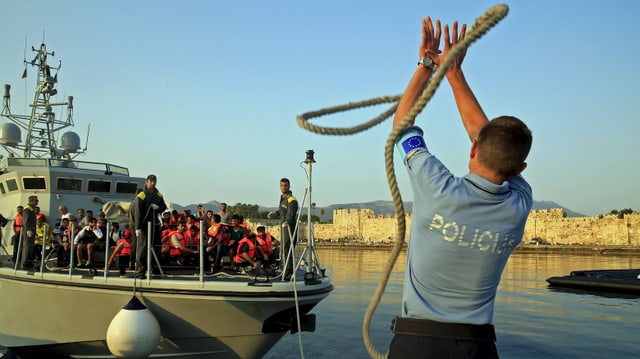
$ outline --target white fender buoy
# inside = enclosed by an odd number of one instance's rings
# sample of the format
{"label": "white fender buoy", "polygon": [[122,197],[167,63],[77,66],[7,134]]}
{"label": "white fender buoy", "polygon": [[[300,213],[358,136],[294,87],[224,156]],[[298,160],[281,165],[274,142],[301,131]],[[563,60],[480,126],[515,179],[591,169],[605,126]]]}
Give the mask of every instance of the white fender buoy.
{"label": "white fender buoy", "polygon": [[154,351],[158,344],[160,339],[160,327],[158,322],[154,315],[134,295],[128,304],[121,309],[113,318],[107,330],[107,345],[111,353],[118,358],[146,358]]}

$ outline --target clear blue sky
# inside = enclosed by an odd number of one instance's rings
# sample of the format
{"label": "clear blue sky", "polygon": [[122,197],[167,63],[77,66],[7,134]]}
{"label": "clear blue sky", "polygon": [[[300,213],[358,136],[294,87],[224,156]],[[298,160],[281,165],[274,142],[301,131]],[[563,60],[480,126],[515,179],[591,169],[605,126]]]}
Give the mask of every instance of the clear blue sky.
{"label": "clear blue sky", "polygon": [[[88,152],[78,159],[116,163],[129,167],[134,175],[158,174],[158,186],[168,199],[183,205],[213,200],[276,206],[281,176],[291,178],[293,192],[302,200],[308,182],[300,165],[307,149],[315,149],[317,162],[313,167],[312,198],[319,206],[390,199],[384,168],[384,144],[391,127],[390,120],[366,132],[351,137],[325,137],[304,131],[294,122],[297,114],[329,106],[403,92],[416,65],[422,18],[427,15],[450,22],[456,19],[470,24],[496,2],[482,1],[146,1],[6,1],[0,16],[2,35],[0,57],[0,82],[12,84],[12,113],[24,113],[31,99],[35,71],[30,67],[27,82],[21,79],[25,36],[28,49],[44,41],[62,63],[58,86],[59,96],[74,95],[76,130],[84,140],[88,125],[92,126]],[[510,1],[510,15],[470,48],[462,68],[489,118],[509,113],[527,121],[535,136],[525,175],[532,185],[535,200],[551,200],[580,213],[593,215],[623,208],[640,209],[640,170],[637,159],[640,122],[637,87],[640,82],[640,28],[637,24],[639,1],[523,1]],[[428,145],[456,175],[466,174],[469,145],[446,82],[416,121],[425,128]],[[317,125],[346,126],[367,121],[387,106],[316,120]],[[395,163],[404,200],[411,200],[411,191],[400,161]]]}

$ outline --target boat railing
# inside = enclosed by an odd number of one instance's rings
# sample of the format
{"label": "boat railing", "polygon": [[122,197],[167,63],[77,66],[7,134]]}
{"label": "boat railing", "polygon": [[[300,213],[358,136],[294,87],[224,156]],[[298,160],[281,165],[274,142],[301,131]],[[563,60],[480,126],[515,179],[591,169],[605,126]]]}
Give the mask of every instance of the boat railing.
{"label": "boat railing", "polygon": [[[77,273],[83,273],[83,278],[92,277],[104,277],[105,282],[112,278],[120,276],[112,274],[119,271],[110,268],[110,257],[115,255],[115,243],[111,243],[112,233],[112,222],[108,222],[101,244],[104,243],[104,253],[100,250],[94,250],[93,262],[96,266],[89,268],[77,269],[76,249],[73,235],[66,235],[69,244],[68,253],[68,267],[59,267],[55,264],[59,244],[56,237],[62,232],[52,232],[52,238],[43,238],[43,246],[38,260],[34,264],[34,274],[42,276],[47,272],[56,272],[62,274],[66,273],[70,281]],[[167,270],[171,271],[170,278],[180,278],[184,280],[192,279],[203,284],[212,278],[206,270],[207,263],[205,222],[201,220],[200,224],[198,258],[197,266],[193,267],[185,266],[177,273],[174,266],[166,267],[158,256],[160,251],[161,244],[153,244],[153,235],[147,236],[147,244],[146,281],[159,280],[168,277]],[[318,263],[306,263],[307,259],[299,245],[290,246],[290,252],[282,257],[281,271],[277,272],[275,277],[257,273],[247,274],[247,278],[252,277],[254,281],[267,281],[271,279],[290,280],[301,280],[290,275],[283,269],[287,266],[287,261],[292,261],[294,265],[293,273],[297,273],[299,269],[304,269],[305,275],[303,280],[315,283],[324,276],[324,272],[317,272],[309,270],[309,266],[314,267],[319,266]],[[20,266],[23,240],[21,238],[18,242],[18,259],[13,263],[14,271],[21,270]],[[148,223],[147,233],[153,233],[152,223]],[[68,234],[76,232],[73,226],[68,230]],[[160,271],[159,275],[153,273],[154,269]],[[89,275],[84,275],[87,269],[89,270]],[[233,266],[233,257],[229,259]],[[135,261],[135,258],[130,258],[130,261]],[[136,273],[129,273],[130,277]]]}
{"label": "boat railing", "polygon": [[65,168],[71,168],[83,170],[100,172],[108,175],[115,174],[126,176],[129,176],[129,172],[128,168],[108,163],[98,162],[82,161],[63,159],[33,158],[8,157],[3,159],[0,163],[0,169],[5,169],[11,167],[42,167]]}

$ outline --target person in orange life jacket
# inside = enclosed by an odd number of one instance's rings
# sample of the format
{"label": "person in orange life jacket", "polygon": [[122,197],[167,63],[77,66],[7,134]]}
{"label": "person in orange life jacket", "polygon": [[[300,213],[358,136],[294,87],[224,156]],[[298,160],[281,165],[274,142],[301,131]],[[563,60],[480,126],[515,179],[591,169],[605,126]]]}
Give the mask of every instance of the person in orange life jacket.
{"label": "person in orange life jacket", "polygon": [[131,243],[133,243],[133,239],[132,232],[130,226],[130,224],[124,224],[124,228],[123,232],[122,237],[131,241]]}
{"label": "person in orange life jacket", "polygon": [[11,242],[13,247],[12,261],[15,262],[17,257],[18,244],[20,237],[21,231],[24,225],[23,220],[23,213],[24,207],[20,205],[16,209],[16,214],[13,219],[13,231],[14,233],[11,238]]}
{"label": "person in orange life jacket", "polygon": [[220,268],[222,256],[229,241],[229,234],[227,231],[227,226],[221,223],[221,216],[217,213],[212,215],[212,224],[207,231],[208,239],[206,245],[206,252],[210,254],[207,258],[210,262],[212,271],[216,269]]}
{"label": "person in orange life jacket", "polygon": [[251,233],[251,229],[249,228],[248,224],[243,215],[238,215],[239,219],[240,226],[244,228],[247,234]]}
{"label": "person in orange life jacket", "polygon": [[270,232],[266,232],[265,226],[258,226],[256,230],[257,234],[256,239],[263,252],[266,256],[265,260],[271,263],[275,262],[279,256],[279,246],[280,242],[273,236],[272,236]]}
{"label": "person in orange life jacket", "polygon": [[[116,240],[114,249],[108,263],[110,269],[114,261],[117,261],[117,266],[118,266],[120,275],[124,275],[126,271],[130,264],[131,257],[132,237],[130,229],[127,236],[124,231],[123,236]],[[113,232],[119,233],[119,223],[115,223],[111,226],[116,228],[114,228]],[[124,227],[127,227],[126,223]]]}
{"label": "person in orange life jacket", "polygon": [[197,226],[195,227],[199,228],[199,223],[196,219],[196,216],[192,214],[187,214],[189,215],[185,215],[186,225],[186,229],[187,231],[191,229],[192,226]]}
{"label": "person in orange life jacket", "polygon": [[231,227],[229,230],[229,244],[227,248],[232,264],[233,264],[233,259],[237,252],[237,248],[239,241],[247,235],[247,231],[245,227],[242,227],[240,222],[241,218],[239,214],[233,214],[231,218]]}
{"label": "person in orange life jacket", "polygon": [[171,211],[170,220],[170,224],[177,224],[179,221],[179,216],[178,211],[174,209],[174,210]]}
{"label": "person in orange life jacket", "polygon": [[177,230],[178,223],[169,223],[168,228],[164,229],[161,234],[161,250],[160,259],[162,263],[168,262],[170,258],[171,240],[172,233]]}
{"label": "person in orange life jacket", "polygon": [[250,233],[245,237],[240,240],[238,244],[237,253],[234,258],[234,263],[241,267],[252,266],[258,269],[259,265],[259,261],[257,259],[257,255],[259,251],[258,247],[255,233]]}
{"label": "person in orange life jacket", "polygon": [[167,210],[162,213],[162,225],[163,231],[169,228],[169,227],[171,220],[171,212]]}
{"label": "person in orange life jacket", "polygon": [[182,254],[191,253],[197,253],[197,251],[194,251],[189,248],[185,246],[185,233],[186,222],[179,222],[177,226],[177,230],[172,232],[170,239],[170,243],[171,245],[169,254],[172,260],[178,265],[185,265],[185,260]]}
{"label": "person in orange life jacket", "polygon": [[183,256],[186,262],[192,265],[197,265],[199,258],[197,255],[199,253],[200,235],[199,228],[193,224],[185,233],[184,238],[184,247],[189,250],[183,250]]}

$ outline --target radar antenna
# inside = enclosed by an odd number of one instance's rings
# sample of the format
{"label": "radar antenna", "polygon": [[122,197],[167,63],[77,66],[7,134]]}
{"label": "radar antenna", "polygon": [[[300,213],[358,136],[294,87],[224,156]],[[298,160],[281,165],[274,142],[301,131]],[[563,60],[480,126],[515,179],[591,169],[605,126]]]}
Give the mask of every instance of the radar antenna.
{"label": "radar antenna", "polygon": [[[73,132],[67,132],[62,135],[60,148],[57,143],[58,133],[66,128],[74,126],[73,117],[73,97],[69,96],[65,102],[52,102],[53,98],[58,92],[55,87],[58,81],[57,75],[61,67],[61,60],[56,67],[48,65],[48,58],[55,56],[54,51],[48,52],[44,42],[37,49],[32,46],[31,51],[36,53],[31,61],[24,59],[25,71],[22,76],[26,78],[26,69],[29,64],[37,69],[36,89],[33,101],[30,105],[31,109],[31,115],[22,115],[12,114],[10,110],[10,85],[4,86],[3,107],[0,115],[14,123],[0,124],[0,144],[10,155],[17,156],[16,149],[23,151],[23,157],[28,158],[34,157],[38,158],[45,157],[56,159],[69,158],[72,153],[76,155],[84,152],[79,143],[79,136]],[[61,120],[57,119],[53,110],[57,106],[67,106],[67,117]],[[26,132],[25,143],[21,142],[20,128]]]}

